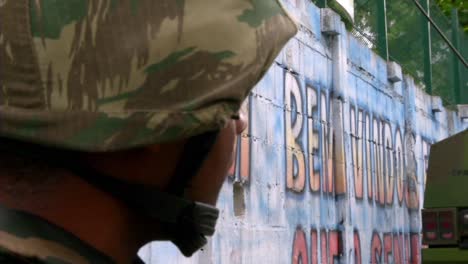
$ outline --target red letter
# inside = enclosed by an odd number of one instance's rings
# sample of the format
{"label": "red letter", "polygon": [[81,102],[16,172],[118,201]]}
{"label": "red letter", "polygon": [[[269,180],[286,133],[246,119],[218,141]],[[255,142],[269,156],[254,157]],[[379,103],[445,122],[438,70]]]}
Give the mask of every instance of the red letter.
{"label": "red letter", "polygon": [[354,244],[355,260],[355,264],[361,264],[362,262],[361,252],[361,248],[360,239],[358,231],[354,231]]}
{"label": "red letter", "polygon": [[318,241],[317,230],[312,229],[311,232],[311,263],[314,264],[318,264]]}
{"label": "red letter", "polygon": [[304,264],[308,263],[307,244],[305,234],[302,229],[298,228],[296,230],[293,246],[293,249],[292,264],[297,264],[301,263]]}
{"label": "red letter", "polygon": [[382,243],[378,233],[374,232],[372,239],[371,246],[371,263],[374,264],[381,263],[382,249]]}
{"label": "red letter", "polygon": [[411,259],[411,251],[409,235],[407,234],[404,235],[405,247],[405,264],[408,263],[410,263]]}
{"label": "red letter", "polygon": [[389,260],[389,255],[391,255],[393,250],[392,249],[392,234],[390,233],[386,233],[388,234],[384,234],[384,255],[385,263],[390,263]]}
{"label": "red letter", "polygon": [[326,264],[328,263],[328,253],[327,251],[328,243],[326,230],[321,230],[320,234],[321,234],[320,242],[321,246],[321,264],[325,263]]}
{"label": "red letter", "polygon": [[393,238],[393,245],[394,251],[393,249],[394,260],[395,264],[403,264],[403,257],[402,253],[403,251],[403,246],[402,242],[403,236],[401,235],[395,234]]}
{"label": "red letter", "polygon": [[329,262],[333,264],[335,259],[335,257],[340,257],[342,253],[341,236],[341,232],[337,231],[330,231],[328,236],[329,240]]}
{"label": "red letter", "polygon": [[419,234],[411,234],[411,263],[415,264],[419,264],[421,259],[420,254],[420,238]]}

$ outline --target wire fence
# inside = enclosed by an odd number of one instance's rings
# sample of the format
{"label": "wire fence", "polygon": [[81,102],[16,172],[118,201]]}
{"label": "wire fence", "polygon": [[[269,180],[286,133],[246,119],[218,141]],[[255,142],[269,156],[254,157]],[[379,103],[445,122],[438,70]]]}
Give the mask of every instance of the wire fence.
{"label": "wire fence", "polygon": [[[391,0],[387,1],[381,0],[355,0],[355,16],[351,31],[353,35],[382,56],[400,64],[404,72],[414,77],[417,83],[423,87],[430,94],[440,96],[445,106],[451,107],[457,104],[468,104],[468,69],[466,65],[468,58],[468,37],[458,24],[457,12],[452,12],[451,18],[445,15],[434,0],[421,1],[405,0]],[[436,27],[441,31],[445,38],[438,31]],[[456,51],[462,55],[457,57]]]}
{"label": "wire fence", "polygon": [[[451,108],[458,104],[468,104],[468,33],[463,31],[458,22],[458,14],[455,9],[450,17],[444,14],[435,0],[354,0],[354,21],[348,27],[353,35],[383,57],[396,62],[400,64],[405,74],[411,75],[420,86],[424,88],[427,93],[440,96],[445,106]],[[333,6],[327,3],[334,0],[311,0],[320,7]]]}

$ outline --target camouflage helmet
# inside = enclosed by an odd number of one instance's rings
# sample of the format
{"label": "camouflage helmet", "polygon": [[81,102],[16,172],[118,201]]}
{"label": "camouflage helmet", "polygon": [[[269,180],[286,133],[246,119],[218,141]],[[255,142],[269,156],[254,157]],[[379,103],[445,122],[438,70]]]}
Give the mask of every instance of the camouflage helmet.
{"label": "camouflage helmet", "polygon": [[0,6],[0,136],[73,150],[94,151],[118,150],[198,135],[204,132],[221,128],[237,111],[250,90],[264,74],[288,39],[296,33],[297,27],[278,0],[92,0],[70,0],[64,1],[42,0],[2,0]]}

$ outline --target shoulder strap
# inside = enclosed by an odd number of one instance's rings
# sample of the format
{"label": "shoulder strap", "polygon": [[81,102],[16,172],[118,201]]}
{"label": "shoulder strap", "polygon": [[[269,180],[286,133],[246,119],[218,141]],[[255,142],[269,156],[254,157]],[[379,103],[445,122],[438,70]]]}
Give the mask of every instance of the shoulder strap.
{"label": "shoulder strap", "polygon": [[168,189],[170,193],[181,196],[192,179],[200,169],[205,159],[206,159],[215,143],[219,132],[208,132],[203,134],[192,137],[186,143],[183,151],[177,165],[176,170],[170,181]]}

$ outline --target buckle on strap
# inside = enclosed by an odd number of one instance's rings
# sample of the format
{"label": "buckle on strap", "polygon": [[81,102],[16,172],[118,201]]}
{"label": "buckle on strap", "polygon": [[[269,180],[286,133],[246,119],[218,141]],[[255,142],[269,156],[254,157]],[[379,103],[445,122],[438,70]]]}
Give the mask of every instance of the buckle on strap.
{"label": "buckle on strap", "polygon": [[135,201],[129,201],[133,208],[165,223],[170,235],[170,241],[173,242],[184,256],[190,257],[207,243],[206,236],[211,236],[214,234],[217,221],[219,215],[219,211],[216,207],[203,203],[189,200],[170,194],[157,191],[150,192],[146,192],[147,195],[140,194],[140,199],[146,196],[145,203]]}
{"label": "buckle on strap", "polygon": [[[157,190],[152,190],[143,186],[134,187],[129,190],[127,185],[125,190],[121,189],[120,198],[128,203],[133,210],[143,213],[164,223],[190,227],[197,233],[204,235],[210,236],[214,234],[217,220],[219,216],[219,210],[215,207],[205,203],[189,200],[181,197]],[[116,188],[115,183],[111,185],[106,185]]]}
{"label": "buckle on strap", "polygon": [[187,207],[179,216],[178,223],[174,226],[173,237],[171,240],[178,248],[184,256],[189,257],[194,253],[204,246],[207,242],[206,236],[212,236],[214,233],[216,224],[219,214],[219,210],[216,208],[206,204],[198,202],[193,202],[191,206]]}
{"label": "buckle on strap", "polygon": [[188,211],[184,211],[180,216],[178,223],[179,225],[183,225],[192,226],[192,229],[198,233],[208,236],[212,236],[214,234],[215,230],[216,223],[219,216],[219,210],[212,206],[202,203],[198,202],[194,202],[192,207]]}

